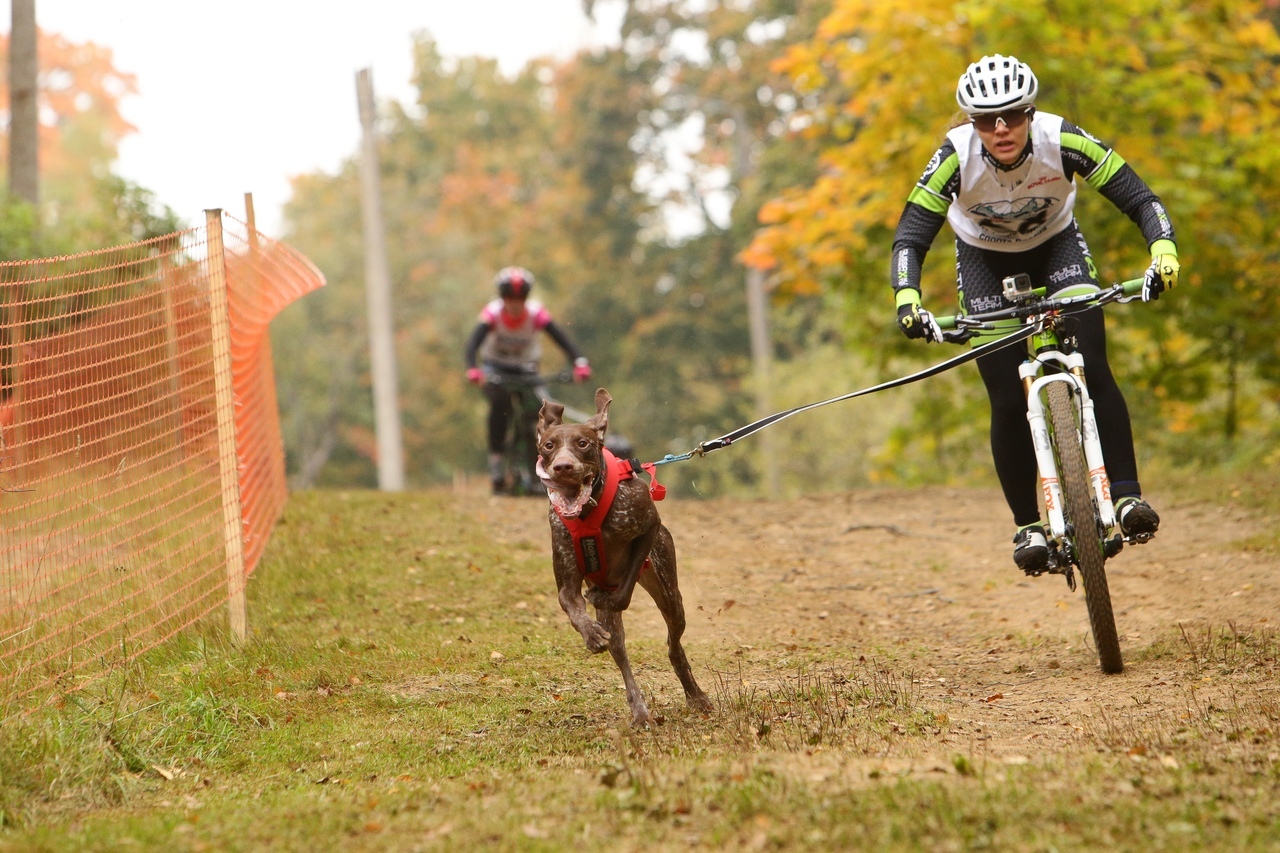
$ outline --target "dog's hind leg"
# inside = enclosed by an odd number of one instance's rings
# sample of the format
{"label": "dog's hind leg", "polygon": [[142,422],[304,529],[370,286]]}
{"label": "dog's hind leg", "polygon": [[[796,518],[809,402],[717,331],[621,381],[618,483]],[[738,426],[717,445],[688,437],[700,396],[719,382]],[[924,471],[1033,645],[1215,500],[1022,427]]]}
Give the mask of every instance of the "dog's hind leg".
{"label": "dog's hind leg", "polygon": [[696,682],[681,642],[686,625],[686,620],[681,593],[678,587],[674,544],[670,534],[664,526],[661,526],[651,554],[651,570],[640,575],[639,583],[652,596],[667,625],[669,659],[684,689],[687,703],[691,708],[703,712],[713,710],[713,704]]}
{"label": "dog's hind leg", "polygon": [[631,714],[631,724],[636,727],[649,726],[651,722],[650,714],[633,674],[625,647],[625,636],[621,613],[612,611],[596,610],[597,621],[609,632],[608,649],[622,675],[626,691],[626,695]]}

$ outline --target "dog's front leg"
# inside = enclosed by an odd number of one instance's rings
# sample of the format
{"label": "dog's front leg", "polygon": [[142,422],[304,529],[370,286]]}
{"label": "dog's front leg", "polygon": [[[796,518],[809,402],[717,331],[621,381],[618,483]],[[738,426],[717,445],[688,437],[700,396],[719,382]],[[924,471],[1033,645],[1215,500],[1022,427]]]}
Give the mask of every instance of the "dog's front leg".
{"label": "dog's front leg", "polygon": [[625,611],[629,606],[636,584],[645,561],[649,556],[660,528],[660,524],[653,524],[651,528],[632,542],[628,552],[622,576],[614,590],[610,593],[599,587],[591,587],[586,594],[587,600],[599,610],[618,612]]}
{"label": "dog's front leg", "polygon": [[597,617],[610,633],[609,650],[623,678],[628,705],[631,713],[631,724],[635,727],[648,727],[652,721],[651,716],[634,676],[625,647],[625,634],[621,613],[610,611],[597,611]]}
{"label": "dog's front leg", "polygon": [[589,651],[593,653],[601,653],[609,647],[610,632],[597,621],[589,616],[586,609],[586,602],[581,593],[581,577],[577,576],[572,579],[562,579],[557,570],[558,599],[562,608],[567,615],[572,625],[582,636]]}
{"label": "dog's front leg", "polygon": [[589,651],[593,653],[600,653],[608,648],[610,632],[597,621],[588,615],[582,592],[583,579],[577,567],[571,539],[565,531],[562,537],[553,524],[553,570],[558,592],[558,601],[575,629],[581,634]]}

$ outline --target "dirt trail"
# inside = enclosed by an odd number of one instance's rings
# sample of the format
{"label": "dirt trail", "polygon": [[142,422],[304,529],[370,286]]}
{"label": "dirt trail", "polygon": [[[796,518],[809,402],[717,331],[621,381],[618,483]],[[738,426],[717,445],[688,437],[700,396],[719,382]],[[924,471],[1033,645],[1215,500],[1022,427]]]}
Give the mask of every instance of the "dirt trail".
{"label": "dirt trail", "polygon": [[[1149,545],[1127,549],[1108,564],[1108,576],[1127,669],[1119,676],[1103,676],[1092,649],[1082,590],[1071,594],[1061,576],[1025,578],[1012,563],[1009,514],[997,491],[940,489],[874,490],[788,501],[665,501],[659,508],[675,538],[689,623],[686,642],[697,671],[699,645],[738,655],[748,678],[777,679],[785,667],[820,660],[830,663],[885,654],[916,677],[921,704],[946,708],[954,736],[995,758],[1011,761],[1078,743],[1082,726],[1131,726],[1173,720],[1186,711],[1189,686],[1213,693],[1213,676],[1196,675],[1204,684],[1187,685],[1189,665],[1173,656],[1143,655],[1154,639],[1211,628],[1275,626],[1280,617],[1280,561],[1275,554],[1242,550],[1240,541],[1265,529],[1265,520],[1238,509],[1150,496],[1162,514],[1162,531]],[[552,591],[545,518],[538,511],[505,514],[518,527],[510,533],[548,552],[548,596]],[[653,604],[638,593],[627,620],[630,637],[662,637],[664,628]],[[654,674],[644,688],[676,698],[675,680]]]}

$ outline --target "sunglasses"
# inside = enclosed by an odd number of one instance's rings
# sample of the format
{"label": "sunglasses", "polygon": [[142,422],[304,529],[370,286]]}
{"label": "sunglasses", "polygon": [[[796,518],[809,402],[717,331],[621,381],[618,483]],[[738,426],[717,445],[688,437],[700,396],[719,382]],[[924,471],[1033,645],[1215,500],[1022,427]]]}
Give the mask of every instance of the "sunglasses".
{"label": "sunglasses", "polygon": [[1007,128],[1012,129],[1017,128],[1024,124],[1034,111],[1034,107],[1028,107],[1009,110],[997,113],[972,116],[971,120],[976,129],[983,132],[995,132],[998,122],[1003,122]]}

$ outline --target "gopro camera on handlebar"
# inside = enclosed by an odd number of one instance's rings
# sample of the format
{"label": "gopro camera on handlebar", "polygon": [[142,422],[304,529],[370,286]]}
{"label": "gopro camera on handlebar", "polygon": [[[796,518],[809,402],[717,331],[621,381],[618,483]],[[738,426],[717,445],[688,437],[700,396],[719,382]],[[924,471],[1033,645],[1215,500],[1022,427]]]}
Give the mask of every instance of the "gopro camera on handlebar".
{"label": "gopro camera on handlebar", "polygon": [[1002,280],[1003,294],[1008,301],[1018,305],[1026,303],[1037,297],[1030,276],[1024,272],[1015,275],[1006,277]]}

